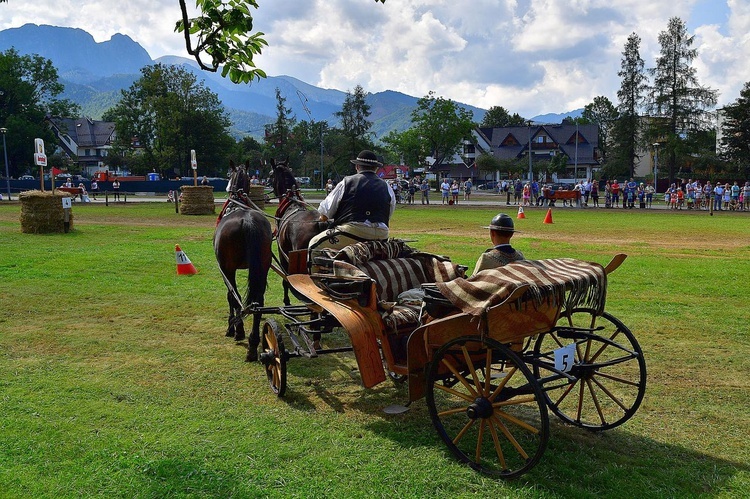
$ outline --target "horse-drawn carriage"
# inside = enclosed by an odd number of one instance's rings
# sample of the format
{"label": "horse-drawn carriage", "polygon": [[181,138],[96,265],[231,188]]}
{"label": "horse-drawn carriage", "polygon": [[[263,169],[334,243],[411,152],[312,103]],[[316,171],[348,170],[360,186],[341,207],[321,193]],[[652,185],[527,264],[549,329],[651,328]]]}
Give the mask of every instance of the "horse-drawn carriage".
{"label": "horse-drawn carriage", "polygon": [[[604,310],[608,276],[626,257],[618,254],[607,266],[567,258],[517,262],[465,278],[465,268],[444,257],[423,253],[398,240],[356,243],[341,250],[323,250],[311,253],[306,264],[278,270],[301,305],[263,306],[262,302],[246,303],[241,314],[254,317],[254,329],[260,333],[259,358],[273,392],[282,397],[287,387],[286,364],[292,357],[316,357],[320,354],[353,351],[364,387],[373,387],[389,378],[407,384],[409,403],[425,397],[433,425],[453,454],[461,461],[481,472],[504,477],[520,476],[537,464],[549,441],[549,411],[567,423],[596,431],[619,426],[637,411],[645,392],[646,370],[642,349],[628,328]],[[319,338],[341,327],[348,335],[351,347],[325,349],[320,347]],[[251,335],[250,350],[258,347]]]}

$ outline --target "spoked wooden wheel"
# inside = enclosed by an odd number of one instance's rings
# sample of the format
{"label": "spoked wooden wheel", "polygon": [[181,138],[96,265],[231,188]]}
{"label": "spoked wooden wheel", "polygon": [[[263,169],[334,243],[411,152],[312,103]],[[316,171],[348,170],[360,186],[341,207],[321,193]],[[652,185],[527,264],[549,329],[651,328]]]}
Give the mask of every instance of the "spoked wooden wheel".
{"label": "spoked wooden wheel", "polygon": [[286,365],[287,355],[285,350],[281,333],[276,322],[272,319],[268,319],[263,323],[260,361],[263,365],[266,372],[271,390],[280,397],[284,395],[287,384],[287,369]]}
{"label": "spoked wooden wheel", "polygon": [[495,340],[472,337],[461,337],[450,341],[437,351],[429,367],[426,399],[433,423],[442,439],[457,458],[479,472],[507,478],[518,476],[535,466],[544,452],[548,440],[549,422],[543,393],[531,372],[517,354]]}
{"label": "spoked wooden wheel", "polygon": [[[557,325],[565,329],[541,335],[536,342],[534,350],[535,356],[548,365],[554,365],[555,351],[565,346],[574,345],[569,351],[573,354],[572,366],[568,372],[575,380],[571,380],[557,375],[537,363],[534,370],[537,377],[548,379],[542,383],[549,400],[548,404],[551,411],[567,423],[594,430],[606,430],[624,423],[636,412],[642,401],[646,385],[646,367],[642,349],[629,329],[619,320],[606,312],[600,315],[589,309],[575,309],[570,317],[562,316]],[[604,329],[588,332],[577,332],[576,328],[595,329],[600,327]]]}

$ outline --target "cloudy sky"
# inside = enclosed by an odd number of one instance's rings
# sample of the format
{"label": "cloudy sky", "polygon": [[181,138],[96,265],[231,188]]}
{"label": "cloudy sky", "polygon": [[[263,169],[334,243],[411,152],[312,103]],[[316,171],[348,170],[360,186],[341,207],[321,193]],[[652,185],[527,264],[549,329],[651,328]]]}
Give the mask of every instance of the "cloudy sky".
{"label": "cloudy sky", "polygon": [[[265,33],[269,46],[255,62],[270,75],[289,75],[320,87],[351,90],[358,84],[371,93],[391,89],[419,97],[433,90],[439,96],[485,108],[498,104],[527,118],[550,112],[564,112],[582,107],[601,94],[616,102],[622,49],[629,34],[636,32],[642,39],[640,55],[651,68],[659,52],[658,33],[666,29],[669,18],[676,16],[686,21],[700,55],[694,63],[701,84],[720,90],[719,105],[734,101],[745,82],[750,81],[750,0],[519,0],[387,0],[384,5],[371,0],[259,0],[260,8],[254,12],[255,28]],[[11,0],[0,5],[0,30],[32,23],[81,28],[92,34],[97,41],[106,41],[117,32],[129,35],[155,58],[165,55],[187,55],[181,36],[173,31],[180,14],[178,0]]]}

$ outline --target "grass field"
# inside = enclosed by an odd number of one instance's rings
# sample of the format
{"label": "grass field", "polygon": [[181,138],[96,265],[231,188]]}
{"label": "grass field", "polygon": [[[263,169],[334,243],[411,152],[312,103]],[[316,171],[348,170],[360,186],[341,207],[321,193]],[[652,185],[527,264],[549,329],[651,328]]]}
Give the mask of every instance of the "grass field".
{"label": "grass field", "polygon": [[[382,407],[407,401],[405,388],[386,382],[373,389],[363,389],[352,355],[290,360],[287,396],[280,400],[272,394],[260,366],[243,362],[246,348],[225,337],[226,293],[214,260],[211,244],[215,216],[178,216],[170,204],[74,205],[75,227],[70,234],[30,235],[19,232],[19,204],[0,204],[0,497],[472,497],[746,497],[750,488],[750,414],[750,345],[748,309],[750,265],[750,215],[739,213],[724,214],[555,209],[553,225],[541,224],[546,211],[528,209],[513,243],[530,258],[572,257],[604,263],[621,251],[630,256],[610,277],[607,310],[630,327],[645,350],[649,378],[645,400],[634,418],[610,432],[592,433],[564,425],[551,415],[551,440],[540,465],[518,480],[508,482],[487,478],[456,462],[433,429],[424,400],[416,402],[406,415],[386,415]],[[473,267],[479,253],[490,244],[484,226],[501,207],[421,207],[399,207],[392,222],[392,235],[416,240],[412,245]],[[175,276],[174,244],[179,244],[199,270],[196,276]],[[268,305],[281,304],[281,281],[272,272],[267,300]]]}

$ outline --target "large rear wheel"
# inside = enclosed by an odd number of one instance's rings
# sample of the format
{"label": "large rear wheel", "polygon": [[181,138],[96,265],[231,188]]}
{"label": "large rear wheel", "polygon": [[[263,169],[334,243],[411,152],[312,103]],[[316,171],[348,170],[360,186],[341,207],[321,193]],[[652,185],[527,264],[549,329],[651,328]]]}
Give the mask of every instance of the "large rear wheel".
{"label": "large rear wheel", "polygon": [[[534,355],[540,362],[535,365],[534,371],[537,378],[544,378],[543,387],[548,397],[550,410],[564,421],[577,426],[594,430],[605,430],[618,426],[632,417],[642,402],[646,385],[646,368],[643,352],[632,332],[619,320],[606,312],[599,315],[590,309],[576,309],[568,316],[563,315],[557,324],[558,330],[540,335],[535,344]],[[555,366],[555,351],[567,346],[573,355],[570,369],[566,372],[573,380],[560,375],[543,366]]]}
{"label": "large rear wheel", "polygon": [[285,393],[287,385],[287,370],[286,365],[287,357],[287,353],[284,347],[282,336],[277,324],[273,319],[268,319],[263,323],[260,361],[264,367],[271,389],[277,396],[282,397]]}
{"label": "large rear wheel", "polygon": [[505,478],[521,475],[537,464],[543,454],[548,440],[549,424],[545,400],[540,387],[525,363],[510,349],[493,340],[474,337],[461,337],[450,341],[437,350],[429,367],[426,399],[433,423],[438,433],[451,451],[457,458],[479,472]]}

